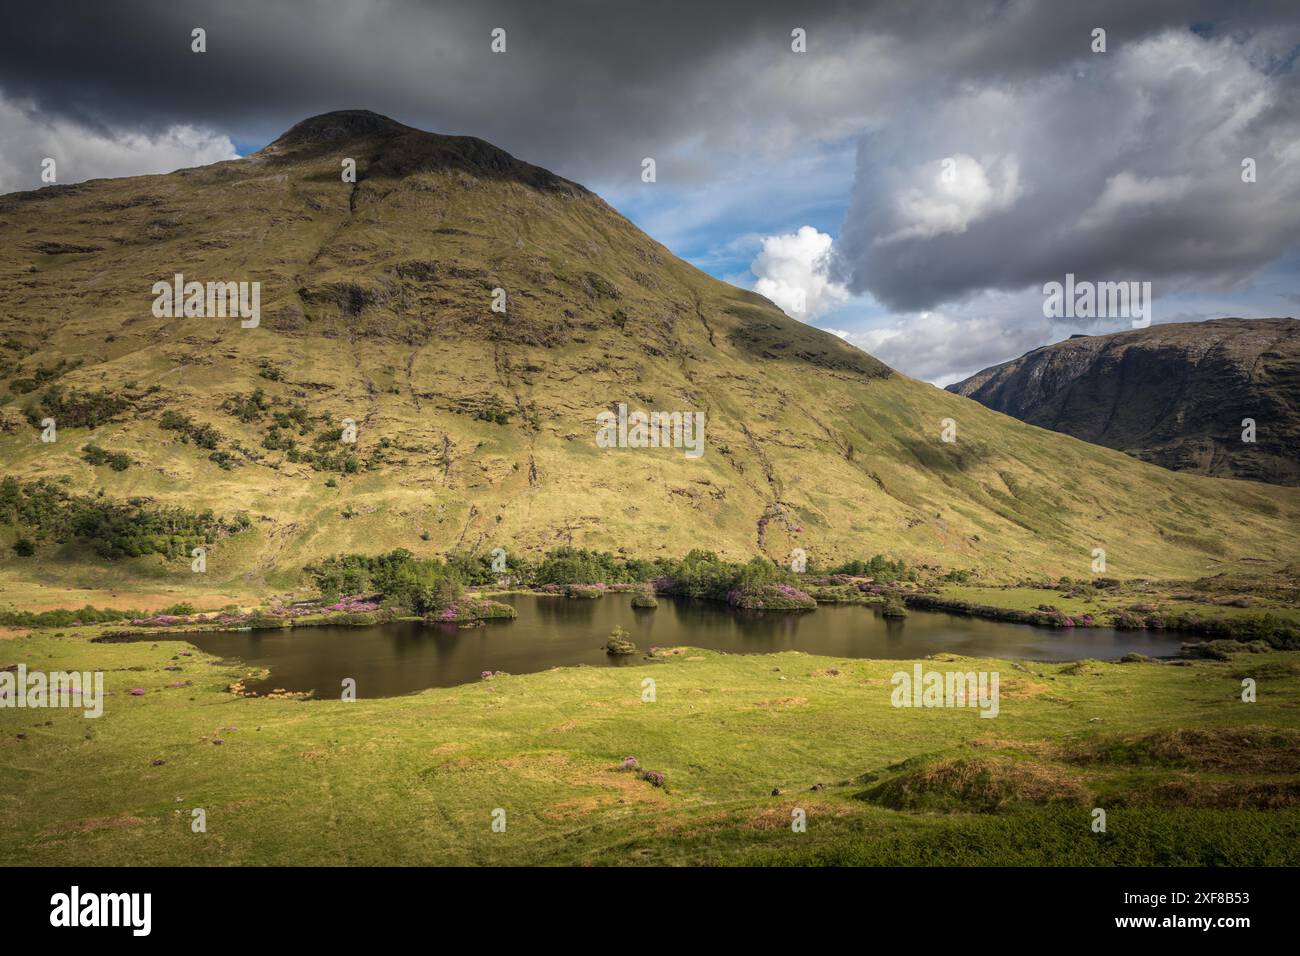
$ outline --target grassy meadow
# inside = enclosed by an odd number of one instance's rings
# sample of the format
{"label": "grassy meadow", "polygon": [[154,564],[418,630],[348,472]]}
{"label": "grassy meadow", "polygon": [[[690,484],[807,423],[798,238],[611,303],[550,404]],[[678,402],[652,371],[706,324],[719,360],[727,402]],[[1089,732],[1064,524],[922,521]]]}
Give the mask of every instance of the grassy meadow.
{"label": "grassy meadow", "polygon": [[[944,657],[925,666],[1000,672],[1002,701],[997,719],[980,718],[976,709],[912,709],[891,707],[891,675],[912,662],[829,659],[794,653],[737,657],[678,647],[632,668],[564,668],[393,698],[347,702],[244,698],[226,691],[246,671],[179,642],[89,643],[100,627],[35,633],[0,642],[0,663],[106,671],[105,714],[96,720],[66,709],[0,709],[0,758],[7,780],[0,802],[3,864],[1078,864],[1288,864],[1300,863],[1300,651],[1238,656],[1227,662],[1033,664]],[[664,775],[662,788],[619,766],[627,756]],[[1257,680],[1258,702],[1240,700],[1243,676]],[[1107,811],[1106,833],[1091,831],[1093,808]],[[206,811],[206,833],[191,832],[193,809]],[[655,680],[655,702],[641,701],[644,677]],[[505,809],[506,832],[491,829],[496,809]],[[791,828],[795,810],[806,812],[806,832]]]}

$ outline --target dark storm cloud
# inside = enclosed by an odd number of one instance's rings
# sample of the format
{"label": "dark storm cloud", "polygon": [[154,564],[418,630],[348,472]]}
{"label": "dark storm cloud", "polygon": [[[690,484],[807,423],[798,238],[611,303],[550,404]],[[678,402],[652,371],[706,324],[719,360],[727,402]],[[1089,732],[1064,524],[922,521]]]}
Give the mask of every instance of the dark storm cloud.
{"label": "dark storm cloud", "polygon": [[[8,98],[31,101],[42,113],[107,127],[161,129],[177,124],[215,127],[240,142],[269,140],[305,116],[340,108],[365,107],[429,129],[482,136],[529,159],[589,175],[616,164],[635,170],[648,149],[666,153],[676,141],[710,128],[708,117],[736,109],[741,121],[764,125],[745,103],[745,88],[705,85],[711,74],[725,81],[729,61],[762,50],[771,61],[788,54],[790,29],[801,25],[817,37],[821,22],[845,22],[852,4],[824,4],[814,13],[779,4],[477,2],[473,3],[359,2],[286,3],[257,0],[197,3],[159,2],[32,4],[13,10],[0,41],[0,89]],[[200,56],[190,52],[190,30],[198,25],[207,30],[208,52]],[[490,30],[507,29],[507,54],[490,53]]]}
{"label": "dark storm cloud", "polygon": [[[1062,279],[1066,271],[1091,280],[1153,281],[1159,295],[1193,283],[1230,285],[1274,261],[1300,240],[1300,90],[1294,65],[1300,36],[1300,12],[1261,6],[1247,9],[1251,16],[1211,22],[1194,31],[1184,9],[1177,18],[1152,18],[1142,29],[1120,28],[1105,15],[1076,20],[1071,46],[1061,46],[1059,31],[1046,30],[1058,55],[1031,70],[997,71],[988,47],[1004,49],[1007,35],[1034,37],[1026,15],[965,34],[954,57],[970,65],[963,83],[918,81],[913,107],[863,137],[853,198],[838,245],[837,271],[854,292],[870,293],[893,310],[923,310],[992,289],[1011,291]],[[1107,51],[1093,54],[1087,24],[1107,28]],[[1255,161],[1257,182],[1243,183],[1241,163]]]}
{"label": "dark storm cloud", "polygon": [[[906,106],[919,85],[941,87],[973,78],[1016,77],[1051,69],[1086,41],[1086,29],[1101,17],[1119,42],[1195,15],[1211,19],[1212,4],[1111,2],[1083,11],[1078,3],[919,3],[662,2],[477,2],[473,3],[243,0],[104,3],[84,0],[54,5],[34,3],[9,9],[0,43],[0,92],[35,104],[42,113],[105,126],[159,130],[175,124],[215,127],[240,142],[264,142],[307,115],[339,108],[366,107],[427,128],[481,136],[534,161],[600,180],[653,154],[679,164],[682,175],[709,177],[709,157],[683,155],[682,145],[699,136],[711,140],[719,162],[735,162],[734,153],[888,122],[893,109]],[[794,75],[788,35],[796,25],[809,31],[809,52]],[[489,31],[498,25],[508,31],[507,55],[489,53]],[[188,33],[197,25],[208,31],[208,54],[191,54]],[[1268,8],[1250,8],[1225,26],[1265,17]]]}

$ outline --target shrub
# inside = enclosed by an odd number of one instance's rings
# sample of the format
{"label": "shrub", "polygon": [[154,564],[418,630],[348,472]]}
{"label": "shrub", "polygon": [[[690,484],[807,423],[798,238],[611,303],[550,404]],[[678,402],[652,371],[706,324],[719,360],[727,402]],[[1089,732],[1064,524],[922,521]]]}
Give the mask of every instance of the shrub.
{"label": "shrub", "polygon": [[41,365],[34,369],[30,377],[13,379],[8,386],[13,394],[26,394],[59,377],[66,372],[74,369],[81,365],[81,359],[69,361],[61,358],[56,364],[49,366]]}
{"label": "shrub", "polygon": [[162,508],[152,506],[147,499],[135,498],[123,502],[73,495],[58,484],[43,479],[23,484],[9,476],[0,482],[0,523],[12,524],[36,530],[39,538],[51,538],[59,543],[74,539],[91,544],[100,556],[111,560],[157,553],[170,557],[179,557],[195,546],[215,543],[220,538],[246,529],[252,524],[246,514],[237,514],[233,520],[219,517],[209,510],[196,513],[180,507]]}
{"label": "shrub", "polygon": [[248,396],[235,395],[227,397],[222,403],[220,407],[231,414],[242,422],[249,423],[260,420],[269,409],[270,405],[262,388],[258,387]]}
{"label": "shrub", "polygon": [[40,612],[18,611],[0,611],[0,625],[9,626],[42,627],[66,627],[81,624],[92,624],[128,620],[143,616],[144,612],[132,610],[110,609],[98,609],[88,605],[80,609],[58,609]]}
{"label": "shrub", "polygon": [[463,582],[470,586],[483,586],[495,583],[496,575],[491,568],[492,560],[488,554],[473,554],[460,552],[449,554],[446,559],[447,564],[459,574]]}
{"label": "shrub", "polygon": [[111,393],[104,389],[96,391],[79,391],[56,384],[49,387],[40,398],[26,407],[26,416],[33,426],[38,426],[42,418],[53,417],[60,428],[72,428],[81,427],[94,428],[112,421],[133,406],[133,400],[130,396]]}
{"label": "shrub", "polygon": [[110,452],[98,446],[91,444],[82,447],[82,456],[85,461],[94,466],[108,465],[113,471],[124,471],[128,469],[132,461],[125,453],[117,452]]}
{"label": "shrub", "polygon": [[749,609],[772,610],[810,610],[816,608],[816,601],[805,592],[787,584],[781,583],[735,588],[727,594],[727,602],[734,606]]}
{"label": "shrub", "polygon": [[280,616],[258,609],[251,614],[245,619],[244,624],[253,629],[277,629],[292,626],[290,618]]}
{"label": "shrub", "polygon": [[504,408],[499,399],[493,398],[486,406],[478,411],[475,416],[476,419],[502,425],[508,425],[511,413]]}
{"label": "shrub", "polygon": [[278,382],[284,380],[284,374],[283,370],[269,359],[265,358],[259,360],[258,364],[259,370],[259,376],[271,381]]}
{"label": "shrub", "polygon": [[222,437],[218,431],[209,425],[195,422],[190,416],[170,410],[163,413],[159,420],[159,426],[165,430],[178,432],[182,443],[191,443],[209,450],[215,450]]}
{"label": "shrub", "polygon": [[34,556],[36,551],[35,545],[29,538],[23,537],[19,537],[13,545],[13,550],[18,557],[30,557]]}
{"label": "shrub", "polygon": [[514,619],[518,613],[511,605],[487,599],[460,599],[438,610],[425,613],[425,623],[456,623],[479,622],[495,619]]}
{"label": "shrub", "polygon": [[[262,441],[262,446],[271,450],[284,450],[289,462],[309,464],[315,471],[355,474],[373,468],[383,460],[380,446],[373,447],[369,458],[365,460],[358,458],[355,453],[355,446],[341,441],[343,432],[341,428],[328,429],[314,437],[310,449],[299,448],[296,440],[281,433],[281,429],[291,427],[295,422],[277,412],[275,416],[276,421]],[[299,430],[300,435],[308,434],[309,429],[305,423]]]}
{"label": "shrub", "polygon": [[[858,576],[869,576],[878,582],[892,583],[910,575],[903,560],[891,561],[878,553],[868,561],[856,560],[849,561],[830,569],[825,573]],[[949,572],[953,574],[966,573],[968,577],[969,572]]]}
{"label": "shrub", "polygon": [[605,646],[606,654],[613,656],[628,656],[636,653],[637,647],[630,639],[629,633],[617,625],[611,632]]}
{"label": "shrub", "polygon": [[385,603],[398,606],[418,614],[427,614],[440,611],[454,604],[463,592],[462,579],[455,568],[437,559],[419,559],[406,549],[396,549],[386,554],[372,557],[357,554],[337,555],[305,569],[314,579],[317,587],[326,600],[334,600],[341,594],[378,593]]}
{"label": "shrub", "polygon": [[810,596],[819,604],[864,604],[873,603],[867,595],[869,593],[865,589],[874,585],[865,585],[857,586],[837,584],[825,586],[810,586],[805,589]]}
{"label": "shrub", "polygon": [[886,599],[883,605],[881,613],[883,617],[897,619],[905,618],[908,614],[905,606],[899,598],[891,597]]}
{"label": "shrub", "polygon": [[311,417],[307,408],[299,404],[291,404],[286,411],[277,409],[271,413],[275,428],[290,429],[296,428],[300,435],[305,435],[311,431]]}
{"label": "shrub", "polygon": [[536,584],[567,584],[627,583],[634,581],[625,562],[608,552],[599,552],[568,546],[564,546],[548,552],[534,574],[533,579]]}

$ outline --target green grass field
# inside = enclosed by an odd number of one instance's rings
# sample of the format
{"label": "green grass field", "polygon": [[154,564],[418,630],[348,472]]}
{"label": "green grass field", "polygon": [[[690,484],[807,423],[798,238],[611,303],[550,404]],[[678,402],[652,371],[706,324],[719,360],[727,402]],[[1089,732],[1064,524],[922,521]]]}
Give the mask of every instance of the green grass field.
{"label": "green grass field", "polygon": [[[983,720],[975,709],[904,709],[891,706],[890,676],[911,662],[828,659],[796,653],[736,657],[683,648],[633,668],[566,668],[389,699],[328,702],[242,698],[225,690],[245,672],[178,643],[92,644],[85,632],[35,633],[0,643],[0,665],[105,670],[105,715],[95,720],[65,709],[0,709],[0,760],[7,781],[0,799],[0,864],[665,864],[710,863],[1144,864],[1294,864],[1299,861],[1300,652],[1284,652],[1189,664],[1030,664],[949,658],[926,666],[1001,673],[1000,716]],[[626,755],[665,775],[662,789],[617,767]],[[1240,701],[1242,676],[1258,680],[1258,702]],[[1090,829],[1095,806],[1107,810],[1106,833]],[[644,677],[656,680],[656,702],[641,702]],[[191,832],[193,809],[206,811],[206,833]],[[792,830],[793,811],[806,811],[806,833]],[[496,809],[506,810],[506,832],[491,829]]]}

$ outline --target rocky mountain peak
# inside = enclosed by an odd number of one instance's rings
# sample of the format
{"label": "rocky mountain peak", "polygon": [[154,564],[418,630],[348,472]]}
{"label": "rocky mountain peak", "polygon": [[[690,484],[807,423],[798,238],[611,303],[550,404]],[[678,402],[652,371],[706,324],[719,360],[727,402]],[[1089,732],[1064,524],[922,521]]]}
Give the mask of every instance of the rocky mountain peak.
{"label": "rocky mountain peak", "polygon": [[475,176],[514,181],[538,189],[574,195],[590,195],[586,189],[545,169],[520,160],[499,147],[476,137],[446,135],[419,130],[369,110],[338,110],[304,119],[249,158],[275,163],[312,161],[328,153],[347,151],[354,158],[365,161],[359,175],[364,179],[368,172],[396,178],[441,169],[461,169]]}

